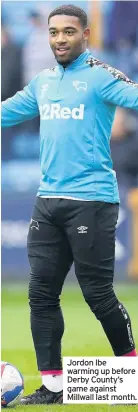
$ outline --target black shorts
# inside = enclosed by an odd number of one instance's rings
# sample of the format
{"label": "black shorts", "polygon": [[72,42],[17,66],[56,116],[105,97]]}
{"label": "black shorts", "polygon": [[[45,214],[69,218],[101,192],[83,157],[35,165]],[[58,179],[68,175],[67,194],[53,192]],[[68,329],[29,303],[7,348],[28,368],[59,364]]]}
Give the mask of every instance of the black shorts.
{"label": "black shorts", "polygon": [[37,197],[29,229],[28,238],[28,253],[31,269],[31,274],[44,279],[47,284],[48,289],[53,293],[60,294],[66,276],[73,262],[75,266],[75,272],[82,290],[86,288],[91,288],[94,282],[107,284],[113,282],[115,254],[115,232],[118,216],[119,205],[98,201],[82,201],[53,198],[45,198]]}

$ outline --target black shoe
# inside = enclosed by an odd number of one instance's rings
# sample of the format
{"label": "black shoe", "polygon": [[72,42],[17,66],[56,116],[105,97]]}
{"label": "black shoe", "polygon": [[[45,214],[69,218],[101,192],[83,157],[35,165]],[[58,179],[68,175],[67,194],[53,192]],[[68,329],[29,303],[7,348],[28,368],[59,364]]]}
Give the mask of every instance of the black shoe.
{"label": "black shoe", "polygon": [[20,403],[21,405],[45,404],[62,404],[63,402],[63,391],[61,391],[57,393],[50,391],[43,385],[33,393],[29,395],[22,397]]}

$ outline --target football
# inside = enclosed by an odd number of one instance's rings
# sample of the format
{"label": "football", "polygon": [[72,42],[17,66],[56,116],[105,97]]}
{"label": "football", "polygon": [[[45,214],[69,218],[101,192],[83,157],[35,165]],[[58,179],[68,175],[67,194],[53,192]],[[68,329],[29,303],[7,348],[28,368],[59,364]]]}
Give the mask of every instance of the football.
{"label": "football", "polygon": [[1,405],[2,407],[15,406],[19,401],[23,393],[24,387],[24,382],[22,374],[19,371],[16,367],[11,364],[7,362],[1,362]]}

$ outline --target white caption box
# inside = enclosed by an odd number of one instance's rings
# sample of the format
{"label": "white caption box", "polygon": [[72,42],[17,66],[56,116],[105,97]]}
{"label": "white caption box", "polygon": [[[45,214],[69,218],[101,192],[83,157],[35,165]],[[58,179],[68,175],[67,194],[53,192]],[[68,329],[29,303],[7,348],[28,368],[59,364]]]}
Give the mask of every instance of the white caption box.
{"label": "white caption box", "polygon": [[63,357],[63,403],[80,404],[120,404],[138,404],[138,357]]}

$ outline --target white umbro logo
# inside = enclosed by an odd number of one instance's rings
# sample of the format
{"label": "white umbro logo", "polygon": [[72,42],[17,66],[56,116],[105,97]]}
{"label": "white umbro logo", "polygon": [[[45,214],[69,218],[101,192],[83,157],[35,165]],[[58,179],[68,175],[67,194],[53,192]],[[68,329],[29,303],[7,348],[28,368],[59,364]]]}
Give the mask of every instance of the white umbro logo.
{"label": "white umbro logo", "polygon": [[48,89],[48,84],[43,84],[41,87],[41,96],[39,97],[44,98],[45,94],[45,93]]}
{"label": "white umbro logo", "polygon": [[74,82],[73,80],[73,85],[76,89],[78,91],[82,90],[87,91],[87,82],[83,82],[76,80]]}
{"label": "white umbro logo", "polygon": [[82,233],[87,233],[87,229],[89,228],[85,226],[81,226],[77,228],[79,234]]}

